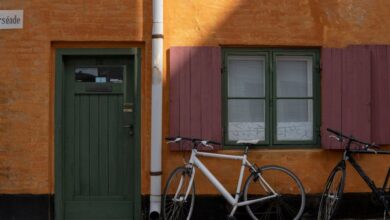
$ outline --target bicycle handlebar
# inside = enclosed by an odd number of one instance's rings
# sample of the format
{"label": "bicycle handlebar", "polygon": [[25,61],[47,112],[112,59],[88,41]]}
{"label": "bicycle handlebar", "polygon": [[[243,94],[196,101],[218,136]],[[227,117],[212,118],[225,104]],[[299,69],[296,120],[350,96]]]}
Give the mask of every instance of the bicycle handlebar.
{"label": "bicycle handlebar", "polygon": [[366,150],[371,147],[377,147],[379,146],[373,143],[368,143],[361,141],[357,139],[352,136],[347,136],[342,134],[342,133],[329,128],[327,128],[327,131],[332,133],[336,136],[329,136],[334,138],[338,141],[341,142],[345,141],[342,139],[346,139],[349,140],[348,147],[347,145],[348,149],[351,143],[355,143],[363,145],[364,149]]}
{"label": "bicycle handlebar", "polygon": [[209,148],[214,149],[214,148],[211,144],[217,145],[221,145],[221,143],[213,141],[208,140],[204,140],[196,138],[181,137],[177,136],[178,137],[168,137],[164,138],[169,142],[166,143],[177,143],[181,141],[188,141],[192,142],[193,146],[193,148],[197,148],[200,144],[204,146]]}

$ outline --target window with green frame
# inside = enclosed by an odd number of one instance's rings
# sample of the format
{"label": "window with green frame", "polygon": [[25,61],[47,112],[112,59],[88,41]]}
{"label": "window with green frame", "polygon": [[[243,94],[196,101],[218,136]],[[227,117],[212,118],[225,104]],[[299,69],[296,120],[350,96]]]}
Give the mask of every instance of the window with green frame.
{"label": "window with green frame", "polygon": [[319,144],[319,118],[320,114],[319,101],[320,96],[319,55],[319,49],[283,49],[277,48],[255,49],[223,48],[223,55],[224,75],[223,73],[224,136],[225,146],[234,146],[237,140],[259,140],[258,146],[315,146]]}

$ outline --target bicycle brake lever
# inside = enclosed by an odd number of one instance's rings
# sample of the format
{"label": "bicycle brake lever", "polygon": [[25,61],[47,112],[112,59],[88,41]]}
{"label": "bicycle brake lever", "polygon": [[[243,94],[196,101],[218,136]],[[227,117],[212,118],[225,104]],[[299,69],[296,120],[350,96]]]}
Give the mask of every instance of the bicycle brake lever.
{"label": "bicycle brake lever", "polygon": [[172,143],[176,143],[182,140],[182,138],[178,137],[176,139],[165,142],[169,144]]}
{"label": "bicycle brake lever", "polygon": [[203,146],[207,147],[213,150],[215,148],[211,145],[207,143],[209,142],[204,140],[200,142]]}
{"label": "bicycle brake lever", "polygon": [[369,152],[374,152],[375,154],[379,153],[375,150],[367,147],[366,150]]}
{"label": "bicycle brake lever", "polygon": [[206,144],[208,145],[204,145],[210,148],[212,150],[214,150],[214,147],[212,145]]}
{"label": "bicycle brake lever", "polygon": [[371,146],[375,148],[379,148],[379,145],[376,145],[374,141],[371,145]]}
{"label": "bicycle brake lever", "polygon": [[342,142],[344,140],[338,136],[334,135],[329,135],[330,138],[334,138],[335,139],[339,142]]}

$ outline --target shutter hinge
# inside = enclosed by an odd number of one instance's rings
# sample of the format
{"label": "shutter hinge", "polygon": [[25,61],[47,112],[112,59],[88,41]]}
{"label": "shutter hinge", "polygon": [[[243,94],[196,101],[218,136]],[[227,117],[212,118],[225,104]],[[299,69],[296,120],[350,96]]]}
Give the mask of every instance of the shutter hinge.
{"label": "shutter hinge", "polygon": [[322,62],[319,62],[319,64],[317,68],[318,68],[318,73],[321,74],[323,65]]}

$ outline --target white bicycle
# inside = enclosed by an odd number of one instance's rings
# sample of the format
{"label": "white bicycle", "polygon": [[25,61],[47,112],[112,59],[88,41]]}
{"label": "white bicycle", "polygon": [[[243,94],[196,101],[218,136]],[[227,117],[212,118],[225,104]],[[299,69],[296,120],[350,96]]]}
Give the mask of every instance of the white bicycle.
{"label": "white bicycle", "polygon": [[[237,141],[237,143],[246,146],[242,156],[197,151],[201,146],[213,149],[213,145],[219,145],[219,143],[211,141],[192,138],[178,137],[173,138],[166,138],[169,143],[177,143],[183,141],[190,143],[192,148],[191,155],[188,161],[184,165],[177,168],[171,173],[167,181],[162,197],[162,215],[164,220],[175,220],[190,219],[194,210],[195,194],[195,180],[196,168],[202,172],[231,205],[232,209],[227,219],[235,219],[234,215],[238,207],[245,206],[249,216],[253,219],[299,219],[304,211],[305,203],[305,193],[303,185],[295,174],[284,167],[272,165],[258,167],[247,160],[248,148],[252,145],[256,144],[259,140],[243,141]],[[242,161],[236,191],[233,196],[198,158],[200,156]],[[244,185],[243,190],[241,190],[245,168],[249,169],[250,174],[247,178]]]}

